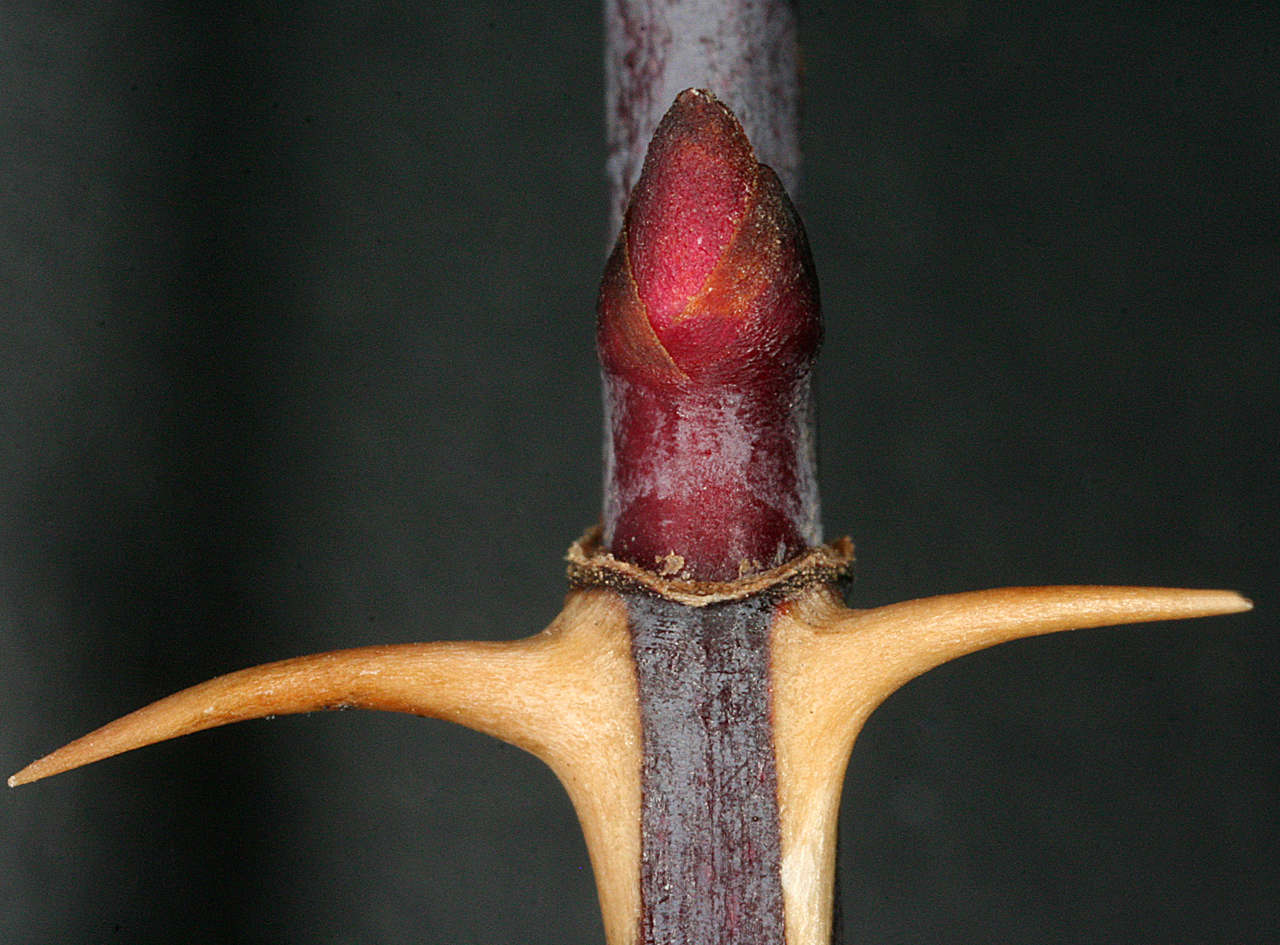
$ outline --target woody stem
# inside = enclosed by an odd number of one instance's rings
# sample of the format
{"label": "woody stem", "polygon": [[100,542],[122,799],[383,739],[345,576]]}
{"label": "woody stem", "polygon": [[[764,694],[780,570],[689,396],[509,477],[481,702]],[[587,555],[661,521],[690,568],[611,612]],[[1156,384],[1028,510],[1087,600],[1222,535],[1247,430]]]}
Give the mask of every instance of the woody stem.
{"label": "woody stem", "polygon": [[679,92],[689,87],[709,89],[735,112],[755,147],[760,161],[774,169],[792,199],[797,196],[801,160],[799,144],[801,88],[795,16],[790,0],[605,0],[605,80],[612,235],[617,233],[630,191],[639,175],[648,144],[663,114]]}

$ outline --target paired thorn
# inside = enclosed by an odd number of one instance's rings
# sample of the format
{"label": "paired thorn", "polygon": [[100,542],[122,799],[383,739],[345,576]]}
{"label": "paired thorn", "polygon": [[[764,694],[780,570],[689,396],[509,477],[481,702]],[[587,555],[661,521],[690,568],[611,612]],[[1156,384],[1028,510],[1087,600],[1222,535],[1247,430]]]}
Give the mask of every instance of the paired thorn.
{"label": "paired thorn", "polygon": [[[563,727],[563,713],[575,700],[574,685],[599,679],[553,655],[567,631],[584,632],[578,621],[590,611],[570,605],[544,634],[511,643],[428,643],[366,647],[305,656],[244,669],[195,685],[114,721],[28,765],[7,780],[12,788],[154,743],[238,721],[332,709],[358,708],[400,712],[454,721],[518,745],[547,760],[554,755],[552,731]],[[1009,640],[1071,629],[1227,614],[1249,610],[1253,604],[1235,592],[1131,587],[1064,586],[1008,588],[927,598],[866,610],[851,610],[834,603],[831,595],[802,595],[784,606],[788,627],[803,627],[805,639],[780,633],[775,643],[775,667],[785,685],[801,689],[805,700],[831,703],[819,716],[844,715],[864,707],[863,717],[905,682],[949,660]]]}
{"label": "paired thorn", "polygon": [[[892,691],[938,664],[1007,640],[1077,628],[1247,611],[1252,604],[1232,592],[1112,587],[1009,588],[929,598],[861,611],[844,608],[829,572],[806,562],[806,552],[821,556],[810,379],[821,334],[817,283],[803,228],[775,174],[759,162],[734,115],[707,92],[683,92],[657,130],[601,288],[597,334],[609,411],[604,538],[609,554],[600,580],[572,591],[560,616],[540,635],[509,643],[429,643],[342,650],[262,665],[201,683],[121,718],[33,763],[8,779],[12,787],[173,737],[251,718],[350,707],[403,712],[453,721],[508,741],[546,761],[563,783],[578,813],[594,869],[609,943],[633,945],[641,928],[642,849],[648,875],[698,875],[718,852],[738,864],[737,853],[769,847],[768,884],[733,886],[729,875],[716,899],[671,883],[646,887],[668,925],[643,943],[688,938],[690,916],[735,919],[743,909],[767,912],[790,945],[830,943],[839,798],[850,750],[865,719]],[[641,793],[650,758],[696,752],[697,739],[654,739],[662,724],[642,729],[642,695],[680,693],[665,685],[668,672],[679,681],[716,679],[681,709],[708,721],[701,708],[722,678],[756,685],[716,690],[718,699],[750,693],[753,755],[776,769],[755,793],[777,801],[760,820],[760,845],[725,840],[719,851],[689,843],[662,845],[674,827],[650,806],[652,847],[642,835],[642,802],[698,788],[696,777],[672,777]],[[753,659],[689,666],[723,625],[693,617],[719,605],[747,621],[752,633],[735,638]],[[657,595],[666,604],[637,637],[628,605]],[[736,777],[744,768],[732,745],[698,772]],[[652,873],[658,854],[685,857],[683,873]],[[637,652],[649,653],[647,688],[640,689]],[[775,574],[798,566],[803,586]],[[724,799],[712,790],[698,802],[718,806]],[[734,898],[766,887],[756,902]]]}
{"label": "paired thorn", "polygon": [[[343,650],[266,664],[201,683],[123,717],[31,764],[8,780],[14,787],[162,740],[241,720],[343,707],[397,711],[458,722],[526,749],[549,764],[568,790],[582,823],[596,876],[609,942],[630,942],[638,903],[641,738],[636,683],[623,596],[604,588],[573,591],[562,614],[538,636],[509,643],[427,643]],[[863,611],[845,608],[832,584],[814,584],[780,604],[772,635],[775,742],[783,849],[782,876],[790,943],[829,942],[836,826],[844,771],[855,737],[874,708],[905,682],[948,660],[1009,640],[1070,629],[1234,613],[1250,609],[1252,603],[1234,592],[1091,586],[1009,588],[926,598]]]}
{"label": "paired thorn", "polygon": [[[559,640],[575,608],[568,608],[544,634],[512,643],[432,643],[377,646],[315,654],[244,669],[195,685],[114,721],[28,765],[7,780],[12,788],[154,743],[230,723],[280,715],[349,708],[377,709],[445,719],[494,735],[542,757],[550,752],[538,719],[550,728],[556,713],[546,710],[553,697],[563,707],[567,684],[582,671],[547,658],[553,641]],[[819,611],[805,595],[788,604],[790,621],[813,634],[805,643],[779,638],[786,680],[810,680],[800,686],[812,699],[825,692],[830,702],[849,706],[855,683],[866,700],[869,679],[877,680],[878,703],[905,682],[946,661],[1008,640],[1071,629],[1227,614],[1251,609],[1252,603],[1235,592],[1123,587],[1067,586],[998,589],[927,598],[861,611],[835,606],[824,596]]]}

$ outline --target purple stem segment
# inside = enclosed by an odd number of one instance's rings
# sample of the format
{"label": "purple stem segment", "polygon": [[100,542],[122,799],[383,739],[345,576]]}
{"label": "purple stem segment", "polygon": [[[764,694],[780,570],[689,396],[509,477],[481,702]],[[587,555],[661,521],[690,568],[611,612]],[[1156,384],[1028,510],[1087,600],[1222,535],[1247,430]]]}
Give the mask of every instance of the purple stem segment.
{"label": "purple stem segment", "polygon": [[617,559],[681,580],[728,581],[781,565],[821,542],[814,447],[811,375],[821,336],[817,281],[804,230],[776,174],[757,161],[748,138],[730,110],[707,91],[683,91],[657,128],[603,279],[598,308],[598,349],[604,373],[607,422],[604,542]]}
{"label": "purple stem segment", "polygon": [[661,598],[636,595],[626,600],[639,693],[643,753],[641,826],[642,842],[640,945],[785,945],[784,897],[781,881],[781,834],[771,697],[770,641],[777,598],[766,594],[697,608]]}

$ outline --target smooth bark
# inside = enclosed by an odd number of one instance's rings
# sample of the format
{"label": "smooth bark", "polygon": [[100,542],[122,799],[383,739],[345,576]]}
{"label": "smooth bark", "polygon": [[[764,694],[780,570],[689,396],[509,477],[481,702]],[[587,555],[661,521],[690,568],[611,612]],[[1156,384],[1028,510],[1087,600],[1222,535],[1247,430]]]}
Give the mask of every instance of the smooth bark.
{"label": "smooth bark", "polygon": [[801,79],[795,15],[790,1],[778,0],[605,0],[605,82],[611,217],[610,238],[618,231],[630,192],[638,178],[649,143],[658,124],[680,91],[689,88],[709,89],[732,109],[744,126],[760,161],[775,170],[792,200],[797,197],[801,166],[800,141]]}

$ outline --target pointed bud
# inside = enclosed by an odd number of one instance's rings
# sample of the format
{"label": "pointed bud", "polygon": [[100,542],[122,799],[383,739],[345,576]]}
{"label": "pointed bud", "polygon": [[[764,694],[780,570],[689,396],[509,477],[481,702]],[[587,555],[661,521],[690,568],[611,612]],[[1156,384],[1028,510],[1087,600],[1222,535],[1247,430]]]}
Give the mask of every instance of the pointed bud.
{"label": "pointed bud", "polygon": [[803,227],[774,172],[759,163],[734,115],[708,92],[689,89],[678,97],[656,131],[603,280],[599,304],[598,345],[604,371],[611,440],[606,447],[605,543],[616,557],[675,578],[722,582],[782,564],[820,542],[812,419],[811,372],[821,336],[817,283]]}

